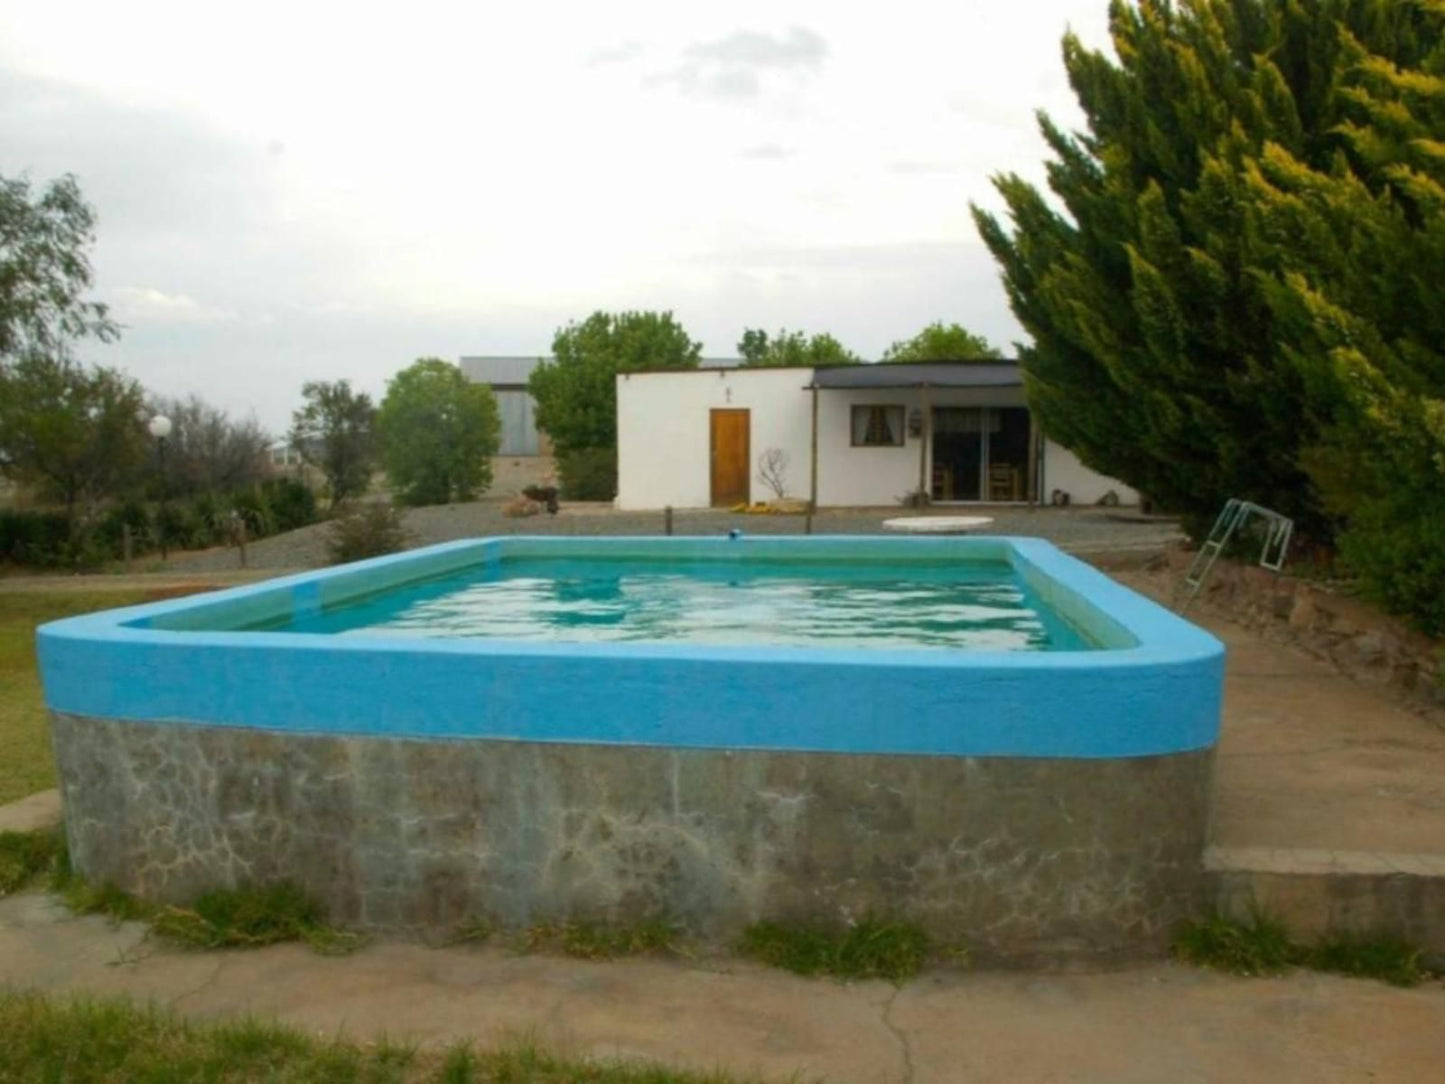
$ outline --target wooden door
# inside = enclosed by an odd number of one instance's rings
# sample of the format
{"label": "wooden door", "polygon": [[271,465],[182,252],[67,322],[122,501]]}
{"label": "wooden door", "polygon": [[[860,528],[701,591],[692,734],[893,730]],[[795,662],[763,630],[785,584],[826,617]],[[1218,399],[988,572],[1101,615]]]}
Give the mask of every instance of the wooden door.
{"label": "wooden door", "polygon": [[710,413],[711,480],[711,504],[715,507],[726,507],[748,502],[750,498],[750,412],[746,409],[714,409]]}

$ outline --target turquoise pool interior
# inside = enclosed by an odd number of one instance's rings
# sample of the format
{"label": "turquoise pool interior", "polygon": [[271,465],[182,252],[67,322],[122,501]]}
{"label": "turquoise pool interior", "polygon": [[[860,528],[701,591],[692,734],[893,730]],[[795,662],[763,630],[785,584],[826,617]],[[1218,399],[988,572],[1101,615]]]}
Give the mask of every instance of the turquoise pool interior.
{"label": "turquoise pool interior", "polygon": [[650,642],[679,644],[1029,651],[1078,651],[1098,646],[1085,633],[1047,605],[1009,563],[999,560],[856,562],[751,561],[746,564],[597,556],[524,558],[481,563],[341,601],[311,612],[282,614],[240,626],[249,631],[440,638],[495,638],[521,642]]}

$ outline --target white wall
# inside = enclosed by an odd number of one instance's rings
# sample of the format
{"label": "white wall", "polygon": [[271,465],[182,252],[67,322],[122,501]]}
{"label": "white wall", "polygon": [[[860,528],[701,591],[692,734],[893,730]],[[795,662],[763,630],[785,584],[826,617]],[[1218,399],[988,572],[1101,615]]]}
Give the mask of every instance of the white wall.
{"label": "white wall", "polygon": [[[750,410],[751,500],[771,499],[772,494],[757,477],[757,461],[766,449],[777,447],[789,454],[788,496],[806,499],[810,491],[811,433],[811,369],[741,369],[735,370],[620,374],[617,378],[619,477],[618,508],[636,510],[708,507],[711,495],[709,410],[730,408]],[[906,416],[924,403],[921,390],[850,389],[819,392],[819,506],[896,506],[900,496],[919,487],[920,437],[907,435],[902,447],[852,447],[851,412],[852,405],[902,405]],[[1067,449],[1046,439],[1041,467],[1044,502],[1056,488],[1069,493],[1073,504],[1092,504],[1112,489],[1124,504],[1137,503],[1137,494],[1123,484],[1090,471]],[[981,388],[977,389],[932,389],[928,398],[933,406],[1025,406],[1022,388]],[[931,461],[924,477],[931,478]]]}
{"label": "white wall", "polygon": [[749,409],[750,415],[751,500],[764,500],[774,495],[757,477],[757,461],[768,448],[781,448],[791,459],[786,476],[788,496],[806,499],[809,493],[811,413],[810,394],[802,389],[813,379],[810,369],[748,369],[735,370],[618,374],[617,383],[619,488],[616,505],[631,510],[708,507],[711,499],[710,416],[711,409]]}
{"label": "white wall", "polygon": [[[921,436],[906,435],[903,447],[853,447],[851,441],[851,415],[853,405],[903,405],[906,418],[915,407],[921,411],[925,396],[920,389],[850,389],[821,391],[819,413],[819,505],[824,507],[897,505],[900,497],[919,488]],[[931,406],[1024,406],[1022,389],[998,388],[932,389],[927,398]],[[931,459],[925,464],[924,485],[928,486],[932,471]]]}
{"label": "white wall", "polygon": [[1050,503],[1053,492],[1059,490],[1069,494],[1071,505],[1096,504],[1110,490],[1118,496],[1120,504],[1138,504],[1138,493],[1121,482],[1097,473],[1084,465],[1072,451],[1046,438],[1044,448],[1042,488],[1041,497],[1044,503]]}

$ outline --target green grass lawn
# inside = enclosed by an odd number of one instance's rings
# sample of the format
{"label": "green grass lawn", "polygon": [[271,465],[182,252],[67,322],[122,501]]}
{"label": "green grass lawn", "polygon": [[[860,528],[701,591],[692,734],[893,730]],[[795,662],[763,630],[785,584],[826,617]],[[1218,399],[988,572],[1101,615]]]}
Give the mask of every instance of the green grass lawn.
{"label": "green grass lawn", "polygon": [[56,618],[127,605],[155,596],[156,592],[132,588],[89,588],[81,589],[62,588],[52,591],[0,590],[0,805],[55,785],[55,771],[35,656],[34,630],[38,625]]}
{"label": "green grass lawn", "polygon": [[743,1079],[718,1073],[675,1071],[659,1065],[595,1062],[558,1056],[527,1044],[487,1050],[465,1043],[434,1051],[409,1043],[383,1040],[369,1043],[303,1033],[298,1030],[257,1020],[193,1023],[167,1011],[120,1000],[50,1000],[35,994],[0,993],[0,1080],[109,1084],[121,1081],[222,1083],[251,1081],[353,1084],[642,1084],[742,1084]]}

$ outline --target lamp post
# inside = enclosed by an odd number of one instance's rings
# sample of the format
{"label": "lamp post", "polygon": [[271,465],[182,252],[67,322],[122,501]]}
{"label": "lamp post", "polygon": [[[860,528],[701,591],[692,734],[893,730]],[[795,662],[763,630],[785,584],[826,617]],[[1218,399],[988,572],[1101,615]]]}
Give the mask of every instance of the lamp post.
{"label": "lamp post", "polygon": [[150,419],[148,429],[157,442],[157,453],[160,490],[160,522],[158,532],[163,562],[168,558],[167,530],[168,526],[167,505],[167,483],[165,465],[165,455],[166,441],[172,430],[172,421],[164,415],[158,414]]}

